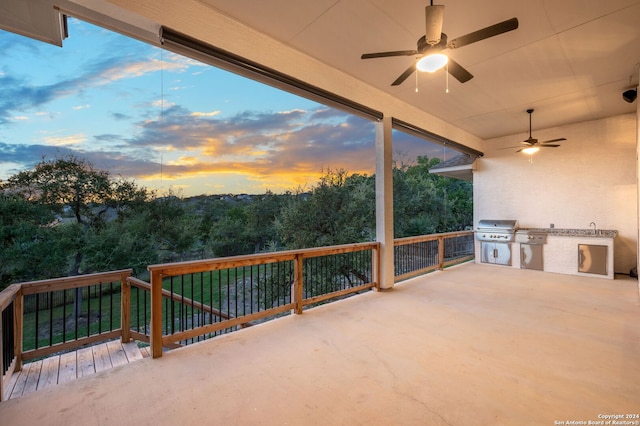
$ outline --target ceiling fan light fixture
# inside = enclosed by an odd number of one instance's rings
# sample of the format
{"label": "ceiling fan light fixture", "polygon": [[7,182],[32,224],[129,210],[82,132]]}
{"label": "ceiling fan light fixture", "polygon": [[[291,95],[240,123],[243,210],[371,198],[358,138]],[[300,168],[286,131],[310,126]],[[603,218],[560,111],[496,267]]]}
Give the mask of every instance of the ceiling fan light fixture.
{"label": "ceiling fan light fixture", "polygon": [[448,57],[444,54],[440,53],[436,53],[434,54],[426,55],[417,62],[416,67],[419,71],[428,72],[432,73],[440,69],[446,65],[448,61]]}
{"label": "ceiling fan light fixture", "polygon": [[534,147],[529,147],[522,149],[522,152],[526,154],[531,155],[539,151],[540,148],[536,146],[532,146]]}

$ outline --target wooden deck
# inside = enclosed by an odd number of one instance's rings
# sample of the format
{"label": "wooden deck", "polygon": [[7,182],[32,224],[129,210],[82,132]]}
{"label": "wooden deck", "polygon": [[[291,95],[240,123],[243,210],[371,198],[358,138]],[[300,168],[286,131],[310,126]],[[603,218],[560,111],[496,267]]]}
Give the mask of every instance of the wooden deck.
{"label": "wooden deck", "polygon": [[150,353],[148,347],[140,348],[133,342],[122,344],[119,339],[107,342],[54,356],[24,364],[22,370],[13,375],[5,391],[5,400],[12,399],[52,386],[74,380],[81,377],[129,363],[148,357]]}

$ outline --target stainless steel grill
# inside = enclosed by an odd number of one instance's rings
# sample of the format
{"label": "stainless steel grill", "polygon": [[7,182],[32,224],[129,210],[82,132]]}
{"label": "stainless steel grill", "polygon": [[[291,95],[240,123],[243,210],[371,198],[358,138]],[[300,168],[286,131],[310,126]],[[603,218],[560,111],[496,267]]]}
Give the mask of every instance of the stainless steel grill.
{"label": "stainless steel grill", "polygon": [[478,241],[489,242],[505,242],[503,243],[513,242],[515,238],[515,233],[518,227],[518,220],[479,220],[476,232],[476,238]]}

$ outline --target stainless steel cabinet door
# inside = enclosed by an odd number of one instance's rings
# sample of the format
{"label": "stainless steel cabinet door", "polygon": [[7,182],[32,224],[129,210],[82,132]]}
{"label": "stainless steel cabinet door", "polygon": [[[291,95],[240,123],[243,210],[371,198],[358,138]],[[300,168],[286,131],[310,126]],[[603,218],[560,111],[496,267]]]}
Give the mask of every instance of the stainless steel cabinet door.
{"label": "stainless steel cabinet door", "polygon": [[521,255],[521,269],[526,269],[543,270],[543,245],[522,244],[520,245]]}
{"label": "stainless steel cabinet door", "polygon": [[608,247],[600,245],[580,244],[578,246],[578,272],[607,275],[607,257]]}
{"label": "stainless steel cabinet door", "polygon": [[486,263],[491,263],[503,265],[511,265],[511,244],[507,243],[499,243],[483,242],[481,245],[481,262]]}

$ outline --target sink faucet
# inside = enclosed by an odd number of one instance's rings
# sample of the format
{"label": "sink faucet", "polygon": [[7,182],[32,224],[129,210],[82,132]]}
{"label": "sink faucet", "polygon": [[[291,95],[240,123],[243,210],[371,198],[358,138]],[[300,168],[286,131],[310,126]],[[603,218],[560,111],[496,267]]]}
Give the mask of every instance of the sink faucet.
{"label": "sink faucet", "polygon": [[593,226],[593,233],[596,234],[597,232],[596,224],[595,222],[591,222],[589,225],[590,227]]}

